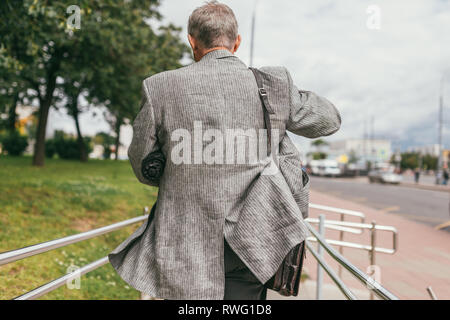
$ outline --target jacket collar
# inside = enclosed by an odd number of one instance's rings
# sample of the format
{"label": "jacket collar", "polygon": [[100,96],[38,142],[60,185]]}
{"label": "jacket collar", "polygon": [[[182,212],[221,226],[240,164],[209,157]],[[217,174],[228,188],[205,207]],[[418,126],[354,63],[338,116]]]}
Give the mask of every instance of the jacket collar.
{"label": "jacket collar", "polygon": [[219,49],[206,53],[208,54],[204,55],[200,61],[226,58],[229,57],[234,57],[236,56],[229,51],[225,49]]}

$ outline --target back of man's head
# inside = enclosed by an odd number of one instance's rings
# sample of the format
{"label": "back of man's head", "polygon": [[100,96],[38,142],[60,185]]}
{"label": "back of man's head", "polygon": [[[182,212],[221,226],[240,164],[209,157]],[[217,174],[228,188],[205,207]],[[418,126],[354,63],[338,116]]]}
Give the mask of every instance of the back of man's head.
{"label": "back of man's head", "polygon": [[218,47],[224,47],[232,49],[238,35],[238,26],[236,18],[232,10],[227,5],[214,1],[210,1],[193,11],[189,18],[188,27],[188,31],[189,35],[198,41],[204,49],[208,49]]}

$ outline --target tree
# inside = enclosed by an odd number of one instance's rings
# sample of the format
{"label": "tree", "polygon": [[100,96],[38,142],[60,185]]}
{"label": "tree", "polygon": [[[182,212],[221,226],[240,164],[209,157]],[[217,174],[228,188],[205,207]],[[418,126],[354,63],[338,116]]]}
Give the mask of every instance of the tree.
{"label": "tree", "polygon": [[81,95],[83,90],[82,83],[74,81],[68,81],[65,78],[64,87],[64,91],[66,95],[67,101],[66,105],[68,112],[74,119],[77,137],[77,142],[79,150],[80,160],[82,162],[86,162],[88,159],[88,153],[86,149],[86,145],[82,135],[81,130],[79,118],[80,113],[82,112],[79,103],[79,99]]}
{"label": "tree", "polygon": [[[122,125],[130,122],[136,115],[139,110],[140,105],[142,80],[147,77],[160,72],[181,67],[181,60],[189,51],[188,47],[181,41],[180,36],[181,29],[170,25],[166,27],[161,27],[158,33],[154,33],[145,23],[135,27],[140,29],[140,33],[146,35],[142,38],[128,39],[128,47],[123,49],[126,53],[105,57],[105,59],[112,59],[115,73],[113,77],[107,77],[106,81],[96,79],[104,74],[96,73],[94,83],[100,83],[103,85],[92,88],[91,93],[95,101],[105,101],[105,106],[109,109],[105,114],[105,118],[110,125],[116,137],[115,146],[115,159],[118,160],[118,152],[120,144],[120,130]],[[134,47],[134,51],[130,51],[129,46]]]}
{"label": "tree", "polygon": [[423,169],[426,170],[436,170],[438,166],[438,157],[427,154],[423,156],[422,165],[423,163]]}
{"label": "tree", "polygon": [[322,160],[327,158],[327,154],[322,152],[314,152],[310,155],[312,155],[313,160]]}
{"label": "tree", "polygon": [[[13,77],[6,75],[2,74],[2,78],[0,81],[0,112],[6,115],[3,125],[3,127],[11,133],[15,131],[16,129],[17,114],[16,111],[18,105],[20,101],[21,88],[21,84],[19,81],[15,81],[11,79]],[[4,80],[10,78],[8,82]]]}
{"label": "tree", "polygon": [[324,146],[328,146],[329,144],[325,140],[321,139],[317,139],[313,141],[312,140],[311,145],[316,147],[319,148]]}
{"label": "tree", "polygon": [[[9,70],[26,83],[22,91],[27,92],[31,89],[33,93],[32,98],[36,100],[39,106],[35,148],[33,158],[33,165],[43,166],[45,157],[45,136],[49,110],[55,103],[55,94],[59,90],[66,95],[69,111],[74,118],[77,126],[78,140],[82,141],[81,131],[77,122],[79,112],[78,99],[75,95],[85,94],[88,100],[101,103],[111,109],[111,113],[115,115],[119,124],[132,114],[129,103],[133,103],[138,99],[140,82],[144,77],[168,68],[179,66],[179,59],[187,51],[172,26],[162,28],[160,33],[156,34],[146,22],[151,19],[161,19],[157,9],[159,0],[77,0],[81,16],[81,30],[67,25],[69,15],[66,11],[71,3],[62,0],[44,1],[27,0],[21,1],[4,0],[0,4],[0,63],[6,65]],[[160,48],[161,43],[166,47]],[[164,57],[157,56],[165,53]],[[124,95],[119,95],[118,90]]]}
{"label": "tree", "polygon": [[[438,161],[437,157],[430,155],[422,155],[416,152],[405,152],[401,154],[401,159],[400,166],[402,170],[410,169],[413,170],[421,166],[421,169],[428,170],[436,170]],[[391,158],[391,163],[395,163],[395,154]]]}
{"label": "tree", "polygon": [[349,158],[348,163],[350,164],[354,164],[358,162],[359,160],[359,158],[356,153],[355,150],[352,149],[349,153]]}
{"label": "tree", "polygon": [[49,110],[53,102],[53,96],[56,86],[57,78],[61,71],[61,61],[71,55],[71,40],[67,37],[65,19],[66,4],[62,1],[37,1],[25,0],[20,2],[6,1],[2,3],[0,32],[2,39],[2,45],[5,50],[4,55],[12,57],[18,64],[17,69],[12,71],[20,78],[27,82],[27,87],[34,90],[35,97],[39,104],[37,133],[33,161],[33,165],[42,166],[44,162],[45,134]]}
{"label": "tree", "polygon": [[319,160],[326,159],[327,157],[327,153],[322,149],[330,144],[324,140],[322,139],[318,139],[311,142],[311,146],[313,146],[315,150],[315,151],[311,153],[313,160]]}
{"label": "tree", "polygon": [[18,104],[22,102],[26,97],[25,93],[26,87],[26,83],[13,71],[20,68],[20,64],[17,60],[10,56],[2,43],[0,45],[0,116],[0,129],[7,129],[11,135],[16,129],[17,116],[16,111]]}
{"label": "tree", "polygon": [[[145,7],[135,7],[135,10],[118,10],[110,13],[107,25],[104,29],[97,28],[85,38],[90,48],[96,47],[96,59],[91,59],[92,55],[88,54],[87,68],[90,72],[82,83],[88,93],[86,97],[92,104],[102,104],[107,107],[105,118],[110,125],[116,136],[115,147],[115,157],[117,161],[120,142],[120,130],[122,125],[130,122],[138,112],[140,99],[142,80],[150,75],[160,72],[181,67],[181,60],[189,51],[188,47],[181,41],[180,36],[181,29],[171,25],[161,26],[156,33],[148,24],[147,11]],[[115,30],[114,34],[115,42],[110,44],[111,30]],[[156,11],[152,17],[160,18]],[[105,45],[99,47],[99,43]]]}

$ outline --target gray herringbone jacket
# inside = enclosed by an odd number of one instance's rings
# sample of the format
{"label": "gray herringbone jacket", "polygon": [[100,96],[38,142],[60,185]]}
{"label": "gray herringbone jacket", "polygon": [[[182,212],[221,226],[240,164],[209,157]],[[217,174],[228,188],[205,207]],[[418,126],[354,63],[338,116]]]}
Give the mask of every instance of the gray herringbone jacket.
{"label": "gray herringbone jacket", "polygon": [[[218,50],[209,53],[198,62],[177,70],[160,73],[144,80],[142,108],[133,124],[134,136],[128,153],[135,174],[142,183],[151,184],[142,174],[142,163],[148,154],[159,149],[167,159],[163,174],[160,180],[157,204],[153,219],[139,228],[109,255],[110,262],[124,280],[135,288],[152,296],[167,299],[224,299],[224,236],[232,248],[263,284],[271,278],[290,249],[305,239],[307,233],[302,214],[306,215],[307,187],[303,181],[298,152],[285,131],[311,138],[331,134],[339,129],[341,120],[338,112],[331,103],[311,92],[300,91],[295,87],[287,70],[282,67],[260,68],[264,73],[264,86],[267,90],[270,103],[275,112],[271,117],[273,127],[278,130],[280,145],[278,160],[280,170],[273,174],[262,174],[268,165],[267,161],[239,164],[207,163],[198,159],[198,144],[205,149],[209,142],[195,133],[193,122],[200,123],[203,134],[210,128],[224,133],[228,129],[241,129],[246,130],[264,128],[263,113],[254,76],[243,62],[226,50]],[[183,151],[191,163],[175,161],[173,151],[179,146],[181,133],[188,133],[193,147]],[[237,147],[233,154],[238,156]]]}

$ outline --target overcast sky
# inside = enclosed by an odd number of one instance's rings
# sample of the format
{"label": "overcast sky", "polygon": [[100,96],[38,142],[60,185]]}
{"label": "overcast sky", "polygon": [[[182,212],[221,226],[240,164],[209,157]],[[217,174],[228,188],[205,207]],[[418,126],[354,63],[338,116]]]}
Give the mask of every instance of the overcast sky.
{"label": "overcast sky", "polygon": [[[329,139],[358,138],[363,137],[364,127],[373,115],[375,137],[392,139],[394,148],[437,143],[438,123],[439,84],[441,77],[445,75],[444,144],[450,148],[450,2],[446,0],[393,0],[375,1],[353,0],[276,0],[259,0],[256,8],[255,66],[280,65],[287,67],[298,87],[316,92],[332,101],[341,112],[343,120],[342,130]],[[237,54],[245,63],[249,64],[251,15],[255,4],[255,0],[222,0],[233,9],[237,17],[243,41]],[[162,0],[161,12],[165,21],[183,27],[183,37],[187,38],[186,27],[187,19],[194,8],[205,2],[197,0]],[[87,114],[82,117],[82,130],[87,134],[109,129],[108,124]],[[67,116],[52,111],[48,129],[61,128],[74,132],[73,122]],[[122,142],[127,145],[131,138],[131,128],[124,128]],[[305,139],[297,139],[298,144],[310,143]]]}

